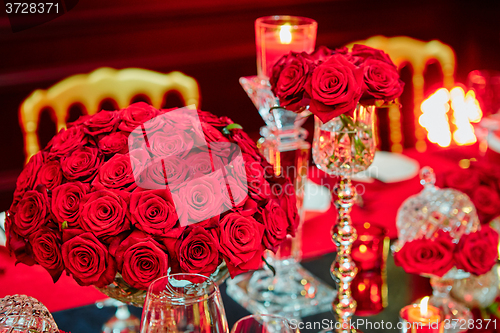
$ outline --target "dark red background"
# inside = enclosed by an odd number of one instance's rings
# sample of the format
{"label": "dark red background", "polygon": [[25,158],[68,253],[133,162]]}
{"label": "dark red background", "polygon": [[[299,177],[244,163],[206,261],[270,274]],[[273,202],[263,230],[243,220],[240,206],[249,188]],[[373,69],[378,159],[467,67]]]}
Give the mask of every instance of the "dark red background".
{"label": "dark red background", "polygon": [[[0,11],[0,109],[1,114],[0,147],[0,211],[8,208],[16,176],[23,165],[23,140],[17,117],[18,105],[36,88],[46,88],[72,74],[89,72],[99,67],[108,66],[117,68],[140,67],[165,72],[179,70],[198,79],[202,96],[202,108],[219,115],[227,115],[254,135],[263,124],[253,105],[239,85],[238,77],[256,74],[256,62],[254,36],[254,21],[257,17],[275,14],[299,15],[314,18],[319,23],[317,45],[341,46],[349,42],[380,34],[388,36],[405,35],[424,40],[438,39],[454,48],[457,55],[457,81],[464,83],[470,70],[485,68],[500,69],[500,26],[497,22],[500,9],[499,3],[443,0],[400,1],[346,0],[327,1],[323,0],[240,0],[143,1],[121,0],[80,0],[76,6],[65,15],[42,25],[16,33],[12,32],[3,7]],[[56,132],[46,113],[42,118],[42,144]],[[405,107],[403,118],[411,116],[411,89],[407,89],[402,99]],[[435,78],[432,82],[439,82],[438,70],[431,66],[428,75]],[[405,146],[412,146],[411,134],[405,135]],[[406,70],[402,75],[407,82],[411,76]],[[383,148],[387,148],[387,142],[383,142]]]}

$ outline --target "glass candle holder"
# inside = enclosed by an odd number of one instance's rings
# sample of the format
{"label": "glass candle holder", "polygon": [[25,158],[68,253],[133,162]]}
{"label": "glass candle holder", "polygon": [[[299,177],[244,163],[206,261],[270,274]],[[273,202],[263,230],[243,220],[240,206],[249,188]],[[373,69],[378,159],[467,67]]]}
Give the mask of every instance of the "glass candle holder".
{"label": "glass candle holder", "polygon": [[298,52],[310,52],[314,51],[317,31],[317,22],[309,18],[283,15],[270,16],[258,18],[255,22],[256,43],[257,51],[257,71],[259,78],[267,80],[270,78],[274,64],[284,55],[291,51]]}
{"label": "glass candle holder", "polygon": [[379,227],[368,222],[366,222],[360,225],[355,225],[358,234],[358,238],[353,244],[351,255],[352,259],[356,262],[356,265],[360,271],[364,271],[375,270],[379,271],[384,267],[386,262],[390,244],[390,240],[387,234],[387,230],[381,227]]}
{"label": "glass candle holder", "polygon": [[351,290],[353,297],[357,302],[356,315],[359,316],[370,316],[375,315],[383,311],[388,305],[388,291],[386,273],[385,271],[359,271],[351,284]]}

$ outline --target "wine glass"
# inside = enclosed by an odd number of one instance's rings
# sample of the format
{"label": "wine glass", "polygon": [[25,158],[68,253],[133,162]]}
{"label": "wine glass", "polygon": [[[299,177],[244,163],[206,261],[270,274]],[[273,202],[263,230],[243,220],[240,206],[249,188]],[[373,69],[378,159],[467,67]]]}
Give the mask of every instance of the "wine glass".
{"label": "wine glass", "polygon": [[229,330],[219,288],[213,279],[202,275],[187,273],[180,273],[162,277],[152,282],[148,289],[142,317],[141,333],[158,333],[162,332],[183,333],[228,333]]}
{"label": "wine glass", "polygon": [[231,333],[300,333],[297,327],[291,322],[284,317],[276,315],[260,314],[250,315],[242,318],[236,322],[231,331]]}

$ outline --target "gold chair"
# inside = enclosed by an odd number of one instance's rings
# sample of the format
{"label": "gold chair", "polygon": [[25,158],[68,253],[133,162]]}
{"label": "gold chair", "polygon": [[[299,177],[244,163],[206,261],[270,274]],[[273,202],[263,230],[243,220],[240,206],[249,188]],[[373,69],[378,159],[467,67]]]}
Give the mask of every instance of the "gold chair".
{"label": "gold chair", "polygon": [[86,113],[91,115],[96,113],[102,101],[109,98],[115,100],[119,108],[127,107],[136,95],[147,95],[152,105],[157,108],[161,108],[165,94],[170,91],[177,91],[181,96],[185,105],[194,105],[198,108],[200,101],[200,97],[198,85],[195,79],[176,71],[166,74],[138,68],[129,68],[118,70],[112,68],[104,67],[87,74],[80,74],[69,77],[59,82],[46,90],[36,90],[27,98],[22,103],[19,110],[20,125],[23,131],[25,146],[26,164],[30,157],[40,150],[37,130],[40,116],[43,109],[49,107],[53,109],[58,131],[66,127],[66,120],[69,108],[76,103],[81,103],[84,107]]}
{"label": "gold chair", "polygon": [[[412,66],[413,102],[413,108],[415,128],[416,145],[416,149],[421,152],[426,150],[426,131],[420,125],[418,121],[421,114],[420,106],[424,98],[424,72],[429,61],[434,60],[440,64],[443,76],[443,83],[446,88],[451,89],[454,84],[455,62],[455,54],[453,49],[449,46],[437,40],[426,42],[403,36],[393,37],[375,36],[368,39],[351,43],[346,47],[352,47],[353,44],[361,44],[382,50],[387,53],[399,69],[408,63]],[[402,152],[402,147],[401,114],[398,106],[392,106],[389,110],[389,125],[390,131],[391,151]]]}

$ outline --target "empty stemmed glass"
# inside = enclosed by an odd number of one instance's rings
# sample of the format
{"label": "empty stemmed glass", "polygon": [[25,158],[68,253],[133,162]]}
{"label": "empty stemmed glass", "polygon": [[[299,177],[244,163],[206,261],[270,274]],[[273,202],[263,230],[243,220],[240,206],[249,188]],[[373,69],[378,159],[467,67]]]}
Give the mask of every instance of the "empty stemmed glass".
{"label": "empty stemmed glass", "polygon": [[220,291],[215,281],[208,277],[198,274],[181,273],[170,275],[157,279],[149,286],[142,317],[141,333],[158,333],[163,332],[186,333],[228,333],[229,331]]}
{"label": "empty stemmed glass", "polygon": [[276,315],[269,315],[261,314],[263,315],[256,314],[258,315],[251,315],[244,317],[236,322],[231,331],[231,333],[300,333],[297,327],[291,322],[284,317]]}

